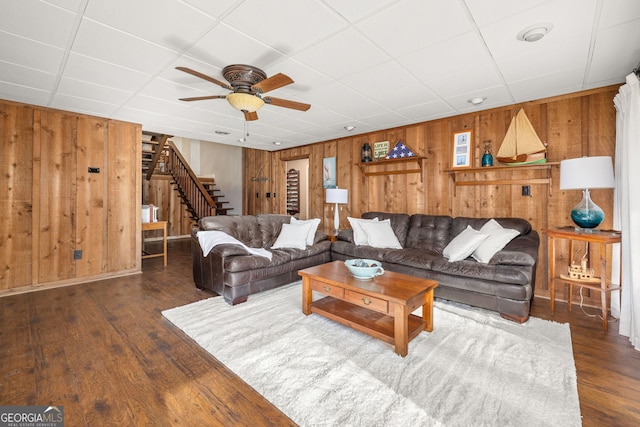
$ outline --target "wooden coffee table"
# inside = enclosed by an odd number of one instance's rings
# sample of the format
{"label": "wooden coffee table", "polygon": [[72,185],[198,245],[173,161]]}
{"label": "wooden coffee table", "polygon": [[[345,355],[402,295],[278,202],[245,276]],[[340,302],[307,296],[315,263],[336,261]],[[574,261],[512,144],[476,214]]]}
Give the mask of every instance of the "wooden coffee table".
{"label": "wooden coffee table", "polygon": [[[367,280],[356,279],[351,275],[342,261],[336,261],[300,270],[299,274],[302,278],[302,310],[305,315],[316,313],[393,345],[396,353],[403,357],[408,354],[408,343],[422,331],[432,332],[433,328],[433,291],[439,284],[435,281],[387,271],[383,275]],[[328,296],[315,301],[311,300],[313,290]],[[422,317],[410,314],[422,305]]]}

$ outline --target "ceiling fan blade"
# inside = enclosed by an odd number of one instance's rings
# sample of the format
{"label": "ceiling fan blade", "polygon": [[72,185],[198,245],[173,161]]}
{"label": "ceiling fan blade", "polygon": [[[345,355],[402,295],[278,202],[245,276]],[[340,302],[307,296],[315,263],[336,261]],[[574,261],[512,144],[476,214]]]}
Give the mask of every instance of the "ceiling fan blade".
{"label": "ceiling fan blade", "polygon": [[233,88],[229,85],[209,76],[194,70],[186,67],[176,67],[176,69],[192,75],[208,81],[212,83],[216,84],[224,88],[229,90],[233,90]]}
{"label": "ceiling fan blade", "polygon": [[258,120],[258,117],[257,112],[244,112],[244,116],[246,121],[253,121]]}
{"label": "ceiling fan blade", "polygon": [[281,107],[293,109],[303,111],[308,111],[311,105],[283,99],[271,97],[264,97],[263,99],[265,103]]}
{"label": "ceiling fan blade", "polygon": [[281,73],[279,73],[257,83],[252,86],[252,90],[261,93],[265,93],[272,90],[294,83],[294,81],[289,77]]}
{"label": "ceiling fan blade", "polygon": [[212,95],[210,96],[191,97],[189,98],[181,98],[178,100],[185,101],[198,101],[202,100],[219,99],[225,99],[227,95]]}

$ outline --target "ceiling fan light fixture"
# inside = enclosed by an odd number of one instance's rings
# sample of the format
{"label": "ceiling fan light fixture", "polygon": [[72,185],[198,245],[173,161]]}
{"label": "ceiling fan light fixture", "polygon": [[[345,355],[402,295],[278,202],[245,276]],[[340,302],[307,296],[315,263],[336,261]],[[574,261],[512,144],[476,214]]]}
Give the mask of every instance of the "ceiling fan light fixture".
{"label": "ceiling fan light fixture", "polygon": [[251,94],[243,93],[231,93],[226,96],[226,99],[232,107],[240,111],[249,113],[254,112],[261,108],[265,103],[263,99],[257,96]]}
{"label": "ceiling fan light fixture", "polygon": [[533,42],[537,41],[541,39],[548,33],[553,29],[553,23],[546,22],[532,25],[525,28],[518,33],[517,38],[519,41]]}

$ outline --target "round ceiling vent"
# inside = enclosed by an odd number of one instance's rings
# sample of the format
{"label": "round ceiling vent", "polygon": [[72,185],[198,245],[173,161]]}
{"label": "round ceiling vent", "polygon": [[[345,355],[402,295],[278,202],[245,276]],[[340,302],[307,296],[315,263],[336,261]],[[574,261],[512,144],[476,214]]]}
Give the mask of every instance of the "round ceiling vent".
{"label": "round ceiling vent", "polygon": [[553,23],[541,23],[529,26],[520,31],[517,36],[517,39],[521,41],[532,42],[537,41],[541,39],[549,32],[553,29]]}

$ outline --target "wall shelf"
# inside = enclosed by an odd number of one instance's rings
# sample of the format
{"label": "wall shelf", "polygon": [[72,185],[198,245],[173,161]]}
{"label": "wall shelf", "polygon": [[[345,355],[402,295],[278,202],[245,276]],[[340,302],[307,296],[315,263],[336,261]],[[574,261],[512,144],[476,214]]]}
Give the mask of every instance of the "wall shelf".
{"label": "wall shelf", "polygon": [[[559,165],[559,162],[549,162],[541,164],[514,166],[496,166],[472,168],[451,169],[444,171],[449,173],[454,183],[454,187],[463,186],[496,185],[549,185],[549,196],[552,192],[552,188],[551,167],[555,165]],[[510,171],[522,171],[524,170],[530,171],[535,170],[541,170],[546,171],[546,176],[537,178],[517,178],[495,179],[484,179],[480,178],[487,173]],[[474,179],[466,179],[460,180],[458,175],[467,174],[474,173]]]}
{"label": "wall shelf", "polygon": [[[381,160],[370,162],[359,162],[354,164],[359,167],[364,176],[372,176],[391,175],[402,174],[419,173],[421,183],[423,180],[424,161],[427,157],[419,157],[415,156],[413,157],[409,157],[397,159]],[[387,165],[398,164],[406,164],[409,163],[415,163],[415,167],[410,169],[394,170],[389,171],[387,170],[371,170],[371,168],[380,167]]]}

